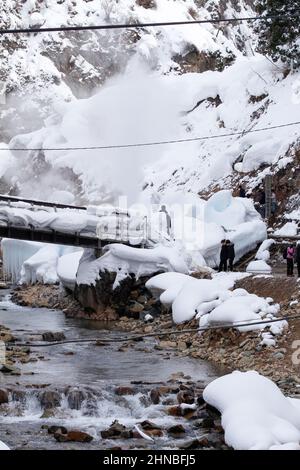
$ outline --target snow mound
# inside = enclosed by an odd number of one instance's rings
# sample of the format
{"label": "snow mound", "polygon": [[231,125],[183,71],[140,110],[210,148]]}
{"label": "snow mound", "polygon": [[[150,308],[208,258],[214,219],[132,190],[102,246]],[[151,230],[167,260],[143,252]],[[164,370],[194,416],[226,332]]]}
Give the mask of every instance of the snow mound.
{"label": "snow mound", "polygon": [[297,236],[298,230],[298,226],[296,222],[287,222],[284,226],[274,232],[274,235],[286,237],[284,236]]}
{"label": "snow mound", "polygon": [[58,259],[57,268],[57,274],[59,279],[63,286],[73,291],[75,289],[76,281],[76,277],[81,257],[82,257],[83,252],[82,248],[77,251],[66,254],[62,256]]}
{"label": "snow mound", "polygon": [[237,289],[231,290],[234,286],[236,275],[219,275],[210,280],[206,279],[197,279],[187,275],[174,273],[168,273],[158,274],[147,281],[146,287],[154,293],[159,293],[160,302],[165,305],[172,308],[172,315],[174,323],[179,324],[192,320],[194,317],[199,318],[199,327],[222,325],[232,325],[240,331],[262,330],[266,328],[270,328],[270,335],[276,345],[275,336],[281,335],[288,325],[286,321],[279,321],[275,324],[267,322],[259,325],[238,326],[239,323],[255,323],[265,319],[274,320],[280,309],[278,304],[273,305],[271,297],[266,299],[249,293],[243,289]]}
{"label": "snow mound", "polygon": [[272,268],[264,260],[260,259],[261,260],[256,260],[249,263],[246,269],[247,272],[250,273],[258,273],[269,274],[272,272]]}
{"label": "snow mound", "polygon": [[237,450],[252,450],[299,449],[300,433],[300,411],[299,404],[295,406],[294,401],[284,396],[278,387],[270,380],[253,371],[243,372],[236,371],[230,374],[219,378],[210,383],[205,389],[203,395],[205,401],[220,411],[222,415],[222,425],[225,431],[225,440],[227,444]]}
{"label": "snow mound", "polygon": [[101,277],[101,272],[108,271],[117,273],[114,285],[114,288],[118,286],[120,281],[132,274],[138,278],[142,276],[146,276],[161,271],[175,271],[178,273],[188,273],[188,268],[182,257],[181,253],[174,248],[162,246],[158,246],[152,249],[139,249],[119,244],[113,244],[106,247],[104,255],[99,258],[96,258],[93,250],[85,250],[84,254],[80,262],[77,274],[77,284],[94,285],[97,280]]}

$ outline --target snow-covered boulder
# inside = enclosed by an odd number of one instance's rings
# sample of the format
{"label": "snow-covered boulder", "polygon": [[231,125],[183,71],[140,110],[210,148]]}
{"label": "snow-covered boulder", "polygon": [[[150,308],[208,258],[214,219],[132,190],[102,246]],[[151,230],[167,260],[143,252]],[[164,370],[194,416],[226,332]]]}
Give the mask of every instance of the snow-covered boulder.
{"label": "snow-covered boulder", "polygon": [[273,271],[272,270],[271,266],[266,263],[267,262],[262,259],[259,260],[251,261],[248,265],[246,269],[246,270],[249,273],[264,274],[269,274]]}
{"label": "snow-covered boulder", "polygon": [[300,400],[286,398],[274,382],[253,371],[243,372],[236,371],[230,374],[219,378],[210,383],[205,389],[203,395],[205,401],[220,411],[222,415],[222,423],[225,433],[225,440],[227,444],[237,450],[272,450],[295,449],[300,450]]}

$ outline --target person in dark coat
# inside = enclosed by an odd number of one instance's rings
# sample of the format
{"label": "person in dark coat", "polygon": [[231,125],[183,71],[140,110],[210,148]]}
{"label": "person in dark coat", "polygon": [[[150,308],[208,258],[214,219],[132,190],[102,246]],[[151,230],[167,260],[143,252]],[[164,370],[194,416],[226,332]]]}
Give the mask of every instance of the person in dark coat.
{"label": "person in dark coat", "polygon": [[239,187],[239,197],[244,198],[246,197],[246,192],[243,186],[241,184]]}
{"label": "person in dark coat", "polygon": [[233,264],[235,257],[235,250],[234,245],[230,240],[226,240],[227,252],[229,264],[229,267],[230,271],[233,271]]}
{"label": "person in dark coat", "polygon": [[296,252],[296,260],[298,272],[298,276],[300,279],[300,242],[297,243]]}
{"label": "person in dark coat", "polygon": [[169,214],[165,205],[162,205],[160,211],[160,212],[165,214],[166,220],[166,226],[168,235],[172,234],[171,233],[172,223],[171,218]]}
{"label": "person in dark coat", "polygon": [[220,257],[219,272],[223,271],[227,272],[228,251],[228,248],[226,244],[226,240],[225,239],[221,241],[221,250]]}

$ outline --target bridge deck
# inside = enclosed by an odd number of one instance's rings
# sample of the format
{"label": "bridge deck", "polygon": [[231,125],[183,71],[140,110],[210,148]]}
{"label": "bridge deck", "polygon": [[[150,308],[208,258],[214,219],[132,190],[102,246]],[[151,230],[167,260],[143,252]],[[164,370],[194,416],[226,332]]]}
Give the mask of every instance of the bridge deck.
{"label": "bridge deck", "polygon": [[[73,246],[78,246],[84,248],[90,248],[99,249],[109,244],[116,243],[121,243],[125,245],[130,245],[130,243],[115,239],[102,240],[96,237],[82,235],[79,233],[72,233],[55,231],[50,229],[38,229],[34,228],[10,225],[2,225],[0,228],[0,238],[9,238],[22,240],[55,244]],[[134,247],[140,247],[142,244],[138,244]]]}

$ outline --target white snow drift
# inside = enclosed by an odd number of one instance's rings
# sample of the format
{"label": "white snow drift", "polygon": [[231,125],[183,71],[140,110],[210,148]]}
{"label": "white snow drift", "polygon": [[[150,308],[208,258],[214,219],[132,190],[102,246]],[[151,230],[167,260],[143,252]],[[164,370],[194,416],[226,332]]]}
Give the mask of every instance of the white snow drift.
{"label": "white snow drift", "polygon": [[[200,319],[199,326],[234,325],[239,331],[260,330],[266,328],[270,328],[270,336],[274,339],[276,335],[280,335],[288,325],[286,321],[282,320],[275,323],[276,327],[271,323],[267,323],[258,325],[250,325],[265,320],[274,320],[280,309],[278,304],[273,305],[273,300],[270,298],[265,299],[249,293],[243,289],[237,289],[231,290],[234,285],[234,276],[219,275],[215,275],[212,280],[202,279],[196,279],[189,276],[176,273],[164,273],[153,277],[146,283],[146,287],[155,293],[159,294],[160,301],[167,306],[171,306],[172,310],[173,321],[178,324],[189,321],[195,317]],[[250,323],[248,326],[238,326],[239,323]],[[265,341],[261,344],[268,344]]]}
{"label": "white snow drift", "polygon": [[280,450],[289,449],[300,450],[300,404],[299,400],[286,398],[273,382],[254,371],[242,372],[236,371],[215,380],[206,387],[203,394],[205,401],[219,410],[222,415],[222,425],[225,431],[225,440],[227,444],[237,450]]}

